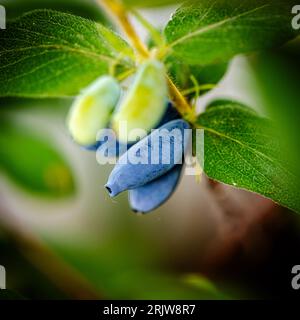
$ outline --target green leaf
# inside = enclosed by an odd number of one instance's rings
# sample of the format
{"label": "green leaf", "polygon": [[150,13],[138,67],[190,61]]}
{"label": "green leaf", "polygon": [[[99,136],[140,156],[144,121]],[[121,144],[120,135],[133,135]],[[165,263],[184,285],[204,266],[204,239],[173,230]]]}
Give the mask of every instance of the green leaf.
{"label": "green leaf", "polygon": [[196,85],[192,82],[191,77],[194,77],[197,81],[199,85],[212,84],[216,84],[221,81],[225,74],[228,68],[228,63],[222,63],[204,66],[198,65],[189,65],[177,59],[173,56],[171,56],[166,60],[166,64],[168,71],[169,75],[176,85],[183,90],[192,88]]}
{"label": "green leaf", "polygon": [[7,29],[2,31],[0,35],[0,70],[1,74],[0,83],[0,96],[47,97],[72,96],[77,94],[81,88],[85,87],[100,75],[107,74],[111,65],[116,63],[118,72],[122,72],[132,67],[132,62],[127,56],[132,56],[132,50],[121,38],[108,29],[99,24],[80,17],[58,12],[46,10],[37,10],[23,16],[7,25]]}
{"label": "green leaf", "polygon": [[253,51],[281,45],[295,36],[298,32],[293,30],[291,24],[291,8],[294,1],[288,0],[246,0],[242,1],[238,0],[203,0],[199,1],[191,1],[179,8],[174,15],[166,27],[165,33],[171,54],[181,58],[185,62],[191,64],[199,64],[204,65],[223,61],[227,61],[237,54],[248,53]]}
{"label": "green leaf", "polygon": [[123,0],[124,3],[129,7],[158,7],[168,5],[170,5],[183,2],[183,0]]}
{"label": "green leaf", "polygon": [[36,194],[49,197],[57,197],[68,196],[74,193],[75,189],[73,177],[71,172],[67,164],[60,154],[47,142],[37,137],[36,134],[28,132],[28,128],[17,128],[16,124],[3,119],[0,125],[0,171],[10,177],[20,186]]}
{"label": "green leaf", "polygon": [[205,158],[204,171],[211,178],[224,183],[258,193],[273,200],[278,203],[300,213],[299,184],[295,176],[289,168],[287,159],[282,156],[284,153],[281,148],[278,137],[271,122],[267,119],[260,117],[253,111],[244,106],[237,103],[223,101],[223,104],[219,103],[215,103],[209,107],[207,111],[199,116],[198,123],[199,127],[205,129]]}
{"label": "green leaf", "polygon": [[6,9],[7,19],[11,19],[16,18],[22,14],[33,10],[40,9],[50,9],[60,11],[77,15],[97,21],[109,26],[109,22],[105,16],[101,11],[100,5],[97,5],[96,1],[90,0],[31,0],[2,0],[1,3]]}

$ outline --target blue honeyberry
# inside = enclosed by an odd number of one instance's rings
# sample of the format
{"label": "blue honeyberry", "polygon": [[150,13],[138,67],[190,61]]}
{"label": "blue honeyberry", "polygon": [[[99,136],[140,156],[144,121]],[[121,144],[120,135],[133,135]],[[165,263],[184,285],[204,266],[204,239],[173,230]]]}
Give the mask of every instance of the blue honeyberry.
{"label": "blue honeyberry", "polygon": [[93,151],[93,152],[98,150],[101,146],[104,143],[101,141],[99,141],[95,143],[90,145],[84,146],[82,146],[83,149],[89,151]]}
{"label": "blue honeyberry", "polygon": [[183,153],[187,145],[190,133],[185,130],[190,128],[189,124],[182,119],[174,120],[155,130],[149,135],[137,143],[121,156],[111,173],[108,180],[106,187],[111,197],[113,197],[126,190],[130,189],[134,189],[144,185],[156,179],[172,169],[177,164],[181,164],[183,160]]}
{"label": "blue honeyberry", "polygon": [[103,136],[94,144],[86,146],[82,146],[83,148],[84,149],[88,151],[97,152],[101,153],[102,156],[110,158],[118,157],[122,155],[125,152],[132,146],[133,146],[133,143],[128,143],[127,145],[118,141],[117,139],[108,143],[108,139],[107,136]]}
{"label": "blue honeyberry", "polygon": [[172,170],[168,172],[164,175],[156,179],[145,185],[135,189],[129,191],[129,202],[131,207],[134,212],[147,213],[154,210],[166,202],[170,197],[176,189],[180,178],[183,165],[176,165]]}
{"label": "blue honeyberry", "polygon": [[101,138],[101,142],[100,140],[96,151],[97,151],[97,155],[100,156],[107,158],[115,158],[119,157],[127,151],[132,145],[133,144],[126,144],[128,145],[119,142],[119,141],[114,138],[113,137],[110,141],[107,136]]}

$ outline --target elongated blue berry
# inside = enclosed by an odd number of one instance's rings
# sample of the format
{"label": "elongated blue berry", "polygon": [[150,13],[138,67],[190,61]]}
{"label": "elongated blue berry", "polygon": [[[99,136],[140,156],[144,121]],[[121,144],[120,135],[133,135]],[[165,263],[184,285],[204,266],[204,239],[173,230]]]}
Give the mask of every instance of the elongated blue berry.
{"label": "elongated blue berry", "polygon": [[[134,135],[133,130],[142,130],[145,132],[144,136],[137,135],[142,138],[152,129],[158,125],[167,108],[167,86],[164,67],[162,63],[153,59],[145,61],[139,68],[135,80],[126,97],[114,114],[112,120],[112,127],[116,133],[120,142],[135,142],[137,137]],[[121,129],[125,122],[127,128],[124,130]]]}
{"label": "elongated blue berry", "polygon": [[134,189],[144,185],[156,179],[172,169],[177,164],[181,164],[183,160],[183,153],[187,145],[189,137],[189,124],[180,118],[179,120],[174,120],[155,130],[149,135],[137,143],[119,158],[118,162],[111,173],[108,180],[106,187],[109,193],[112,197],[127,189]]}
{"label": "elongated blue berry", "polygon": [[172,170],[168,172],[164,175],[152,181],[145,185],[135,189],[129,191],[129,200],[132,210],[136,212],[147,213],[154,210],[160,206],[168,200],[175,190],[180,179],[182,169],[182,165],[176,165]]}
{"label": "elongated blue berry", "polygon": [[67,121],[68,128],[73,139],[79,144],[88,148],[95,149],[97,146],[96,137],[98,130],[104,128],[108,125],[112,113],[118,102],[120,95],[120,87],[117,81],[113,77],[107,76],[102,76],[85,89],[83,91],[75,100],[70,110]]}

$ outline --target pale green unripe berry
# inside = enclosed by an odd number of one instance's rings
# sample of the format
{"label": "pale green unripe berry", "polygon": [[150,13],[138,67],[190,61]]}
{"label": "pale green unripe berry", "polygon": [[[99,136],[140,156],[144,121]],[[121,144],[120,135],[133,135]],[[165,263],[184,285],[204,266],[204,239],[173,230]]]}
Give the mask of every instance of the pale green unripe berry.
{"label": "pale green unripe berry", "polygon": [[[148,132],[159,123],[167,108],[167,86],[164,66],[161,62],[151,59],[143,63],[139,68],[133,84],[123,102],[113,115],[112,122],[112,126],[118,137],[119,141],[124,142],[128,139],[129,142],[135,141],[136,137],[127,135],[132,130],[137,129],[141,129]],[[120,131],[120,126],[126,122],[127,128],[127,132]]]}
{"label": "pale green unripe berry", "polygon": [[119,84],[112,76],[103,76],[99,78],[86,88],[83,91],[75,100],[70,110],[67,121],[68,128],[74,141],[83,146],[89,146],[96,143],[97,132],[107,126],[110,120],[111,115],[119,100],[121,91]]}

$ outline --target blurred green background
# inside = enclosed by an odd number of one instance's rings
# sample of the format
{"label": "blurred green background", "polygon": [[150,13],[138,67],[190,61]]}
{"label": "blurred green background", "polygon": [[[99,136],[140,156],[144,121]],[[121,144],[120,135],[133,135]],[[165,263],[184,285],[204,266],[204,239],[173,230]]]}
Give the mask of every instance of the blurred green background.
{"label": "blurred green background", "polygon": [[[212,182],[203,177],[199,184],[193,176],[185,176],[174,196],[167,204],[153,213],[145,216],[138,216],[131,212],[124,194],[111,201],[103,186],[112,167],[98,165],[95,153],[83,150],[72,142],[65,129],[65,119],[72,100],[66,99],[36,100],[7,98],[0,101],[0,264],[6,267],[8,291],[0,296],[28,299],[110,299],[238,299],[286,297],[293,294],[290,286],[292,266],[300,262],[300,221],[297,215],[257,195]],[[299,47],[297,41],[281,50],[245,57],[238,57],[232,61],[226,75],[218,87],[199,100],[199,112],[208,101],[218,97],[234,98],[247,104],[276,121],[290,155],[291,162],[296,163],[300,159],[298,134],[299,112]],[[6,6],[9,19],[34,8],[50,8],[70,12],[104,22],[109,23],[92,0],[60,1],[10,0],[0,2]],[[143,10],[145,16],[159,25],[174,11],[175,6]],[[127,1],[131,4],[141,4],[137,1]]]}

